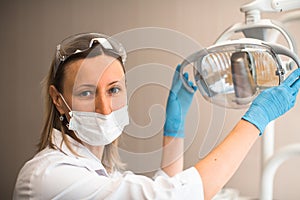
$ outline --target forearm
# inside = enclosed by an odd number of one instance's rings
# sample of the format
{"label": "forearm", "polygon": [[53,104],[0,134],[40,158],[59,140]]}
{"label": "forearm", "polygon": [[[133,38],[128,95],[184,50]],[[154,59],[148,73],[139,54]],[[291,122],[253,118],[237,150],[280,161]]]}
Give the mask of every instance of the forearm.
{"label": "forearm", "polygon": [[247,121],[241,120],[229,134],[222,143],[215,148],[211,153],[202,160],[198,162],[195,166],[202,178],[204,190],[205,199],[211,199],[227,182],[232,176],[238,168],[243,160],[246,156],[252,146],[259,136],[259,130],[253,125]]}
{"label": "forearm", "polygon": [[178,138],[166,136],[164,136],[163,141],[163,150],[161,167],[165,173],[166,173],[170,176],[174,176],[175,175],[183,170],[183,159],[184,139],[182,138]]}
{"label": "forearm", "polygon": [[[171,88],[167,102],[166,111],[166,118],[164,126],[163,152],[161,167],[170,177],[182,171],[183,169],[183,157],[184,139],[185,133],[184,129],[185,119],[189,108],[192,102],[193,97],[195,92],[197,88],[192,82],[188,80],[188,72],[184,73],[180,79],[180,65],[178,65],[174,74]],[[193,92],[187,90],[183,83],[181,78],[188,83],[193,90]]]}

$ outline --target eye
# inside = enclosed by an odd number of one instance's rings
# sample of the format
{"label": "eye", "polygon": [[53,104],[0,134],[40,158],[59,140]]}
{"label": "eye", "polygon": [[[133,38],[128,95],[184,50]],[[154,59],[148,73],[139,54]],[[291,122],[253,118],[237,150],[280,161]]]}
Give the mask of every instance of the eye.
{"label": "eye", "polygon": [[119,93],[121,90],[119,87],[113,87],[109,89],[109,94],[110,94],[114,95]]}
{"label": "eye", "polygon": [[94,96],[94,92],[92,91],[90,91],[86,90],[88,91],[83,91],[78,95],[82,97],[87,97]]}

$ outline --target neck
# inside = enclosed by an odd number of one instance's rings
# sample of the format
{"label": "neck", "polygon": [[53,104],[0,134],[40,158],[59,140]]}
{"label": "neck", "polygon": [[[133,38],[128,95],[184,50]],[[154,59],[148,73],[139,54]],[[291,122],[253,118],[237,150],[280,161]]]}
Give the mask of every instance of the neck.
{"label": "neck", "polygon": [[83,142],[84,146],[85,146],[98,158],[101,162],[103,153],[104,146],[92,146],[88,144]]}

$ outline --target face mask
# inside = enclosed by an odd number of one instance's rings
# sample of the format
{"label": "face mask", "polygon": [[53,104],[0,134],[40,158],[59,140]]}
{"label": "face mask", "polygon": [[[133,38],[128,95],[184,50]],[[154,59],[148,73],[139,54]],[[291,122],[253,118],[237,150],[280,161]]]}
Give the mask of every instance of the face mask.
{"label": "face mask", "polygon": [[72,111],[64,99],[62,95],[60,95],[67,107],[71,110],[69,114],[71,118],[69,124],[68,129],[74,131],[75,135],[82,141],[90,145],[95,146],[99,146],[106,145],[111,143],[120,136],[125,126],[129,124],[129,119],[128,114],[127,105],[117,110],[112,112],[108,115],[105,115],[94,112]]}

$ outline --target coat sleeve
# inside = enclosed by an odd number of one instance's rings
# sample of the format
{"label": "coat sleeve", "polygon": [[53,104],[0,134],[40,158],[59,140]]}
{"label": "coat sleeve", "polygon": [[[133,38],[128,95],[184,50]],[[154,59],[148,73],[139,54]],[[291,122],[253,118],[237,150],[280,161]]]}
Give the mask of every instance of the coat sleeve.
{"label": "coat sleeve", "polygon": [[154,179],[143,176],[131,174],[124,174],[121,179],[120,183],[116,185],[115,191],[109,195],[113,199],[119,199],[125,196],[129,199],[190,199],[188,200],[197,199],[204,199],[202,182],[199,174],[196,169],[192,167],[180,173],[173,177],[169,177],[165,174],[161,173],[157,173]]}
{"label": "coat sleeve", "polygon": [[[145,176],[137,175],[127,172],[117,176],[108,177],[99,175],[95,172],[83,167],[66,164],[59,165],[53,166],[50,168],[46,166],[45,171],[36,171],[24,180],[30,181],[26,184],[25,182],[26,188],[18,187],[14,197],[14,199],[126,199],[130,200],[155,199],[159,200],[168,199],[203,199],[203,188],[201,178],[196,169],[192,167],[180,173],[173,177],[158,174],[154,179],[149,178]],[[22,175],[28,176],[28,172]],[[22,184],[22,179],[18,181]]]}

